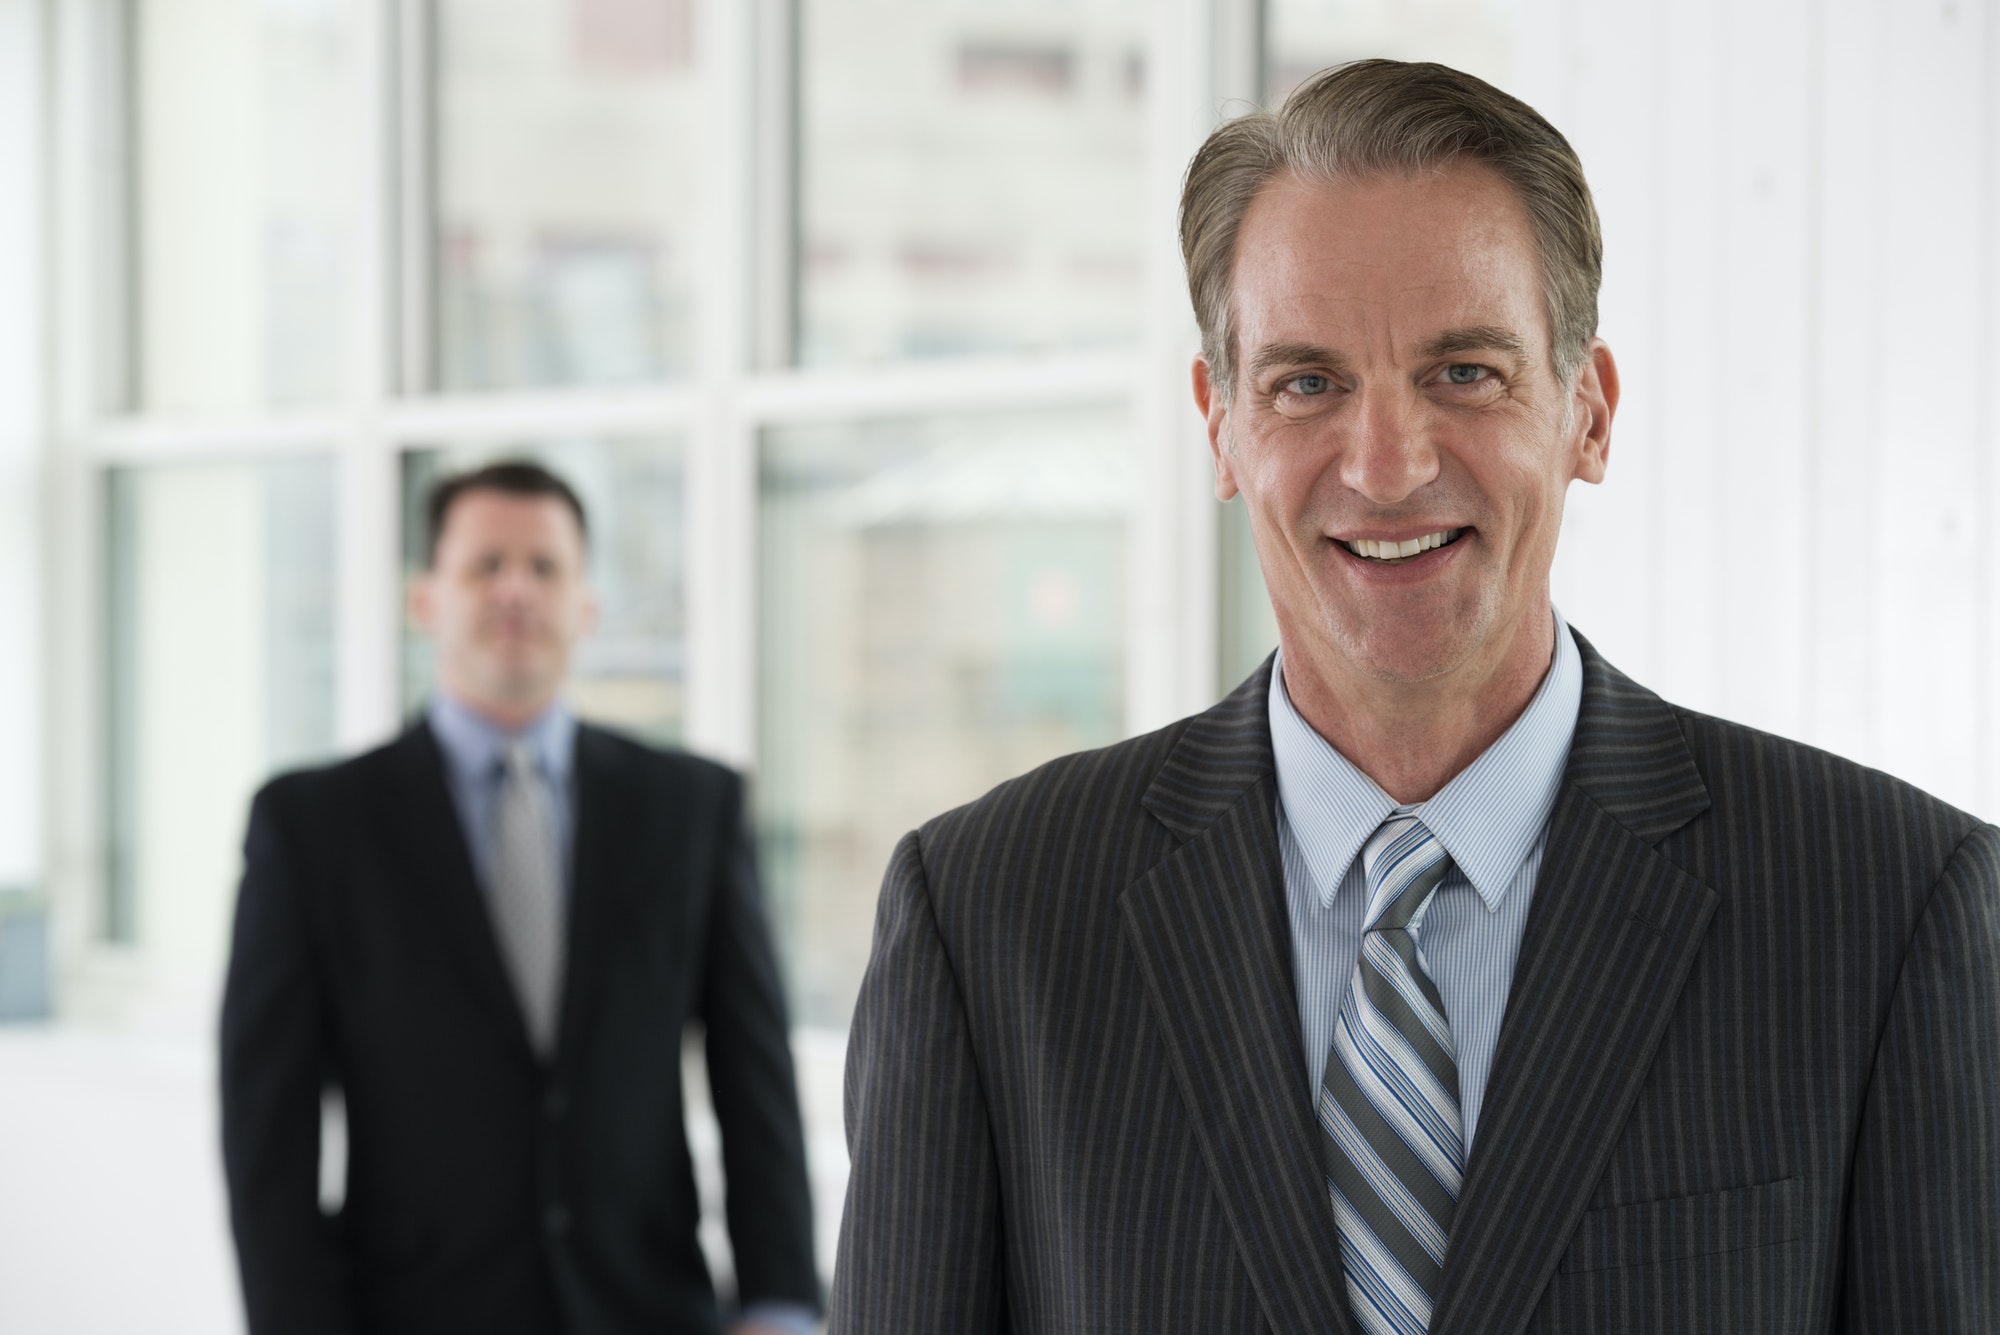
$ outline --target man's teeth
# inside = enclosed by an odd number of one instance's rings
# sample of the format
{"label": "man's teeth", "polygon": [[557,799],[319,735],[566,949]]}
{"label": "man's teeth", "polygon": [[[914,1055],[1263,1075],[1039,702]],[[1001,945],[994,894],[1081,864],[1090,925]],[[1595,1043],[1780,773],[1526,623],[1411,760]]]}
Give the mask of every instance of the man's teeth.
{"label": "man's teeth", "polygon": [[1463,530],[1451,529],[1431,533],[1418,538],[1399,542],[1362,539],[1349,541],[1344,544],[1354,554],[1374,560],[1393,560],[1406,559],[1456,540]]}

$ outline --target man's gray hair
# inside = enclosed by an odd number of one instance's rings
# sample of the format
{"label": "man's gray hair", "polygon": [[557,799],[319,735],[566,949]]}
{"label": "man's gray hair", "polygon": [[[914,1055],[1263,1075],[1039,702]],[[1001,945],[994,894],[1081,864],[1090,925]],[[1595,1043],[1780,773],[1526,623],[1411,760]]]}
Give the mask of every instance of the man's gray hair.
{"label": "man's gray hair", "polygon": [[1237,335],[1233,296],[1234,253],[1243,220],[1260,189],[1281,174],[1329,184],[1380,175],[1431,172],[1466,159],[1488,165],[1509,182],[1530,218],[1540,258],[1555,372],[1561,384],[1570,385],[1596,332],[1603,249],[1599,222],[1580,162],[1565,138],[1530,106],[1471,75],[1437,64],[1371,59],[1330,68],[1301,84],[1276,112],[1260,110],[1227,122],[1213,132],[1188,167],[1182,194],[1179,232],[1190,292],[1213,382],[1226,404],[1235,390]]}

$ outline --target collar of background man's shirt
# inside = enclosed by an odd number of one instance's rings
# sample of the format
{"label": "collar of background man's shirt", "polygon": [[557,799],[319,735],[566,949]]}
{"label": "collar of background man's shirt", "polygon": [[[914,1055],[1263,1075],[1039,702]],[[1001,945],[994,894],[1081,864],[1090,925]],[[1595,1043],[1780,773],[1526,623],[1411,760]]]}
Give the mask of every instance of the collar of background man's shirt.
{"label": "collar of background man's shirt", "polygon": [[505,749],[517,739],[529,740],[545,777],[559,793],[569,781],[573,766],[577,722],[572,712],[559,700],[519,731],[506,730],[439,689],[429,699],[426,711],[428,722],[456,776],[475,785],[491,780],[498,772]]}
{"label": "collar of background man's shirt", "polygon": [[[1560,610],[1552,608],[1555,637],[1551,667],[1525,710],[1494,743],[1426,802],[1407,808],[1435,835],[1491,912],[1497,910],[1520,866],[1541,836],[1561,783],[1580,705],[1582,675],[1580,654]],[[1272,671],[1268,710],[1282,811],[1311,873],[1321,909],[1329,907],[1350,866],[1369,837],[1399,805],[1369,777],[1322,738],[1296,711],[1284,686],[1281,654]]]}

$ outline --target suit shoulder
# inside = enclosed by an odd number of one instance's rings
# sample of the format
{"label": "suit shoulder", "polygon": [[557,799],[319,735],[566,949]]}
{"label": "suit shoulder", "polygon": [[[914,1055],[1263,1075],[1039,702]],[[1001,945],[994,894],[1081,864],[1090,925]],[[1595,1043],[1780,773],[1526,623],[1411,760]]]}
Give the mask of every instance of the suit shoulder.
{"label": "suit shoulder", "polygon": [[1817,831],[1824,842],[1839,841],[1853,849],[1867,848],[1935,877],[1963,842],[1978,832],[2000,838],[2000,830],[1902,779],[1824,749],[1674,705],[1674,713],[1718,813],[1798,839]]}
{"label": "suit shoulder", "polygon": [[406,733],[360,754],[283,771],[267,780],[258,791],[252,806],[290,810],[303,806],[319,806],[374,789],[403,758],[415,743],[414,735]]}
{"label": "suit shoulder", "polygon": [[[366,752],[321,764],[284,771],[265,782],[252,798],[247,819],[246,844],[262,847],[289,847],[305,858],[327,855],[357,840],[373,840],[382,811],[394,807],[409,790],[413,769],[426,763],[426,748],[431,746],[422,732],[414,728]],[[434,747],[429,763],[436,764]]]}
{"label": "suit shoulder", "polygon": [[578,746],[592,752],[595,758],[618,768],[645,774],[656,779],[693,786],[705,791],[728,791],[741,786],[743,777],[737,770],[718,761],[677,748],[661,746],[634,736],[620,729],[595,723],[579,725]]}
{"label": "suit shoulder", "polygon": [[1108,836],[1118,823],[1140,813],[1141,800],[1172,749],[1194,719],[1184,718],[1153,732],[1094,749],[1063,755],[998,785],[980,797],[926,821],[916,834],[927,858],[958,856],[977,861],[997,845],[1018,848],[1024,840],[1043,840],[1085,831]]}

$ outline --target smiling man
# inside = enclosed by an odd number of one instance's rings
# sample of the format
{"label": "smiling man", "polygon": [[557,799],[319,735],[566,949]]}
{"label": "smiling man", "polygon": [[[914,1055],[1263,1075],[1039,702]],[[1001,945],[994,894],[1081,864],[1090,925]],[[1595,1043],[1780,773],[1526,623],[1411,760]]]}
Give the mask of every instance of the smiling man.
{"label": "smiling man", "polygon": [[851,1181],[833,1293],[833,1330],[1440,1333],[1989,1332],[2000,1319],[2000,830],[1841,759],[1669,705],[1618,673],[1550,605],[1549,578],[1567,486],[1605,478],[1620,384],[1595,320],[1602,243],[1581,164],[1534,110],[1471,77],[1437,66],[1368,60],[1316,76],[1279,109],[1224,124],[1188,170],[1180,230],[1203,348],[1192,375],[1222,498],[1243,496],[1281,637],[1275,658],[1212,710],[1124,745],[1060,760],[908,835],[890,864],[848,1057]]}
{"label": "smiling man", "polygon": [[[578,722],[561,699],[574,648],[595,623],[583,505],[563,480],[531,462],[503,462],[441,481],[429,499],[428,565],[413,587],[411,610],[436,647],[436,689],[421,719],[390,745],[327,769],[275,779],[253,804],[222,1024],[222,1145],[251,1335],[620,1335],[635,1331],[716,1332],[722,1320],[697,1238],[699,1203],[683,1124],[682,1030],[700,1024],[722,1142],[741,1313],[733,1335],[806,1335],[818,1321],[804,1150],[782,999],[751,857],[741,780],[722,767]],[[344,1094],[348,1147],[342,1209],[324,1215],[319,1202],[322,1089]]]}

